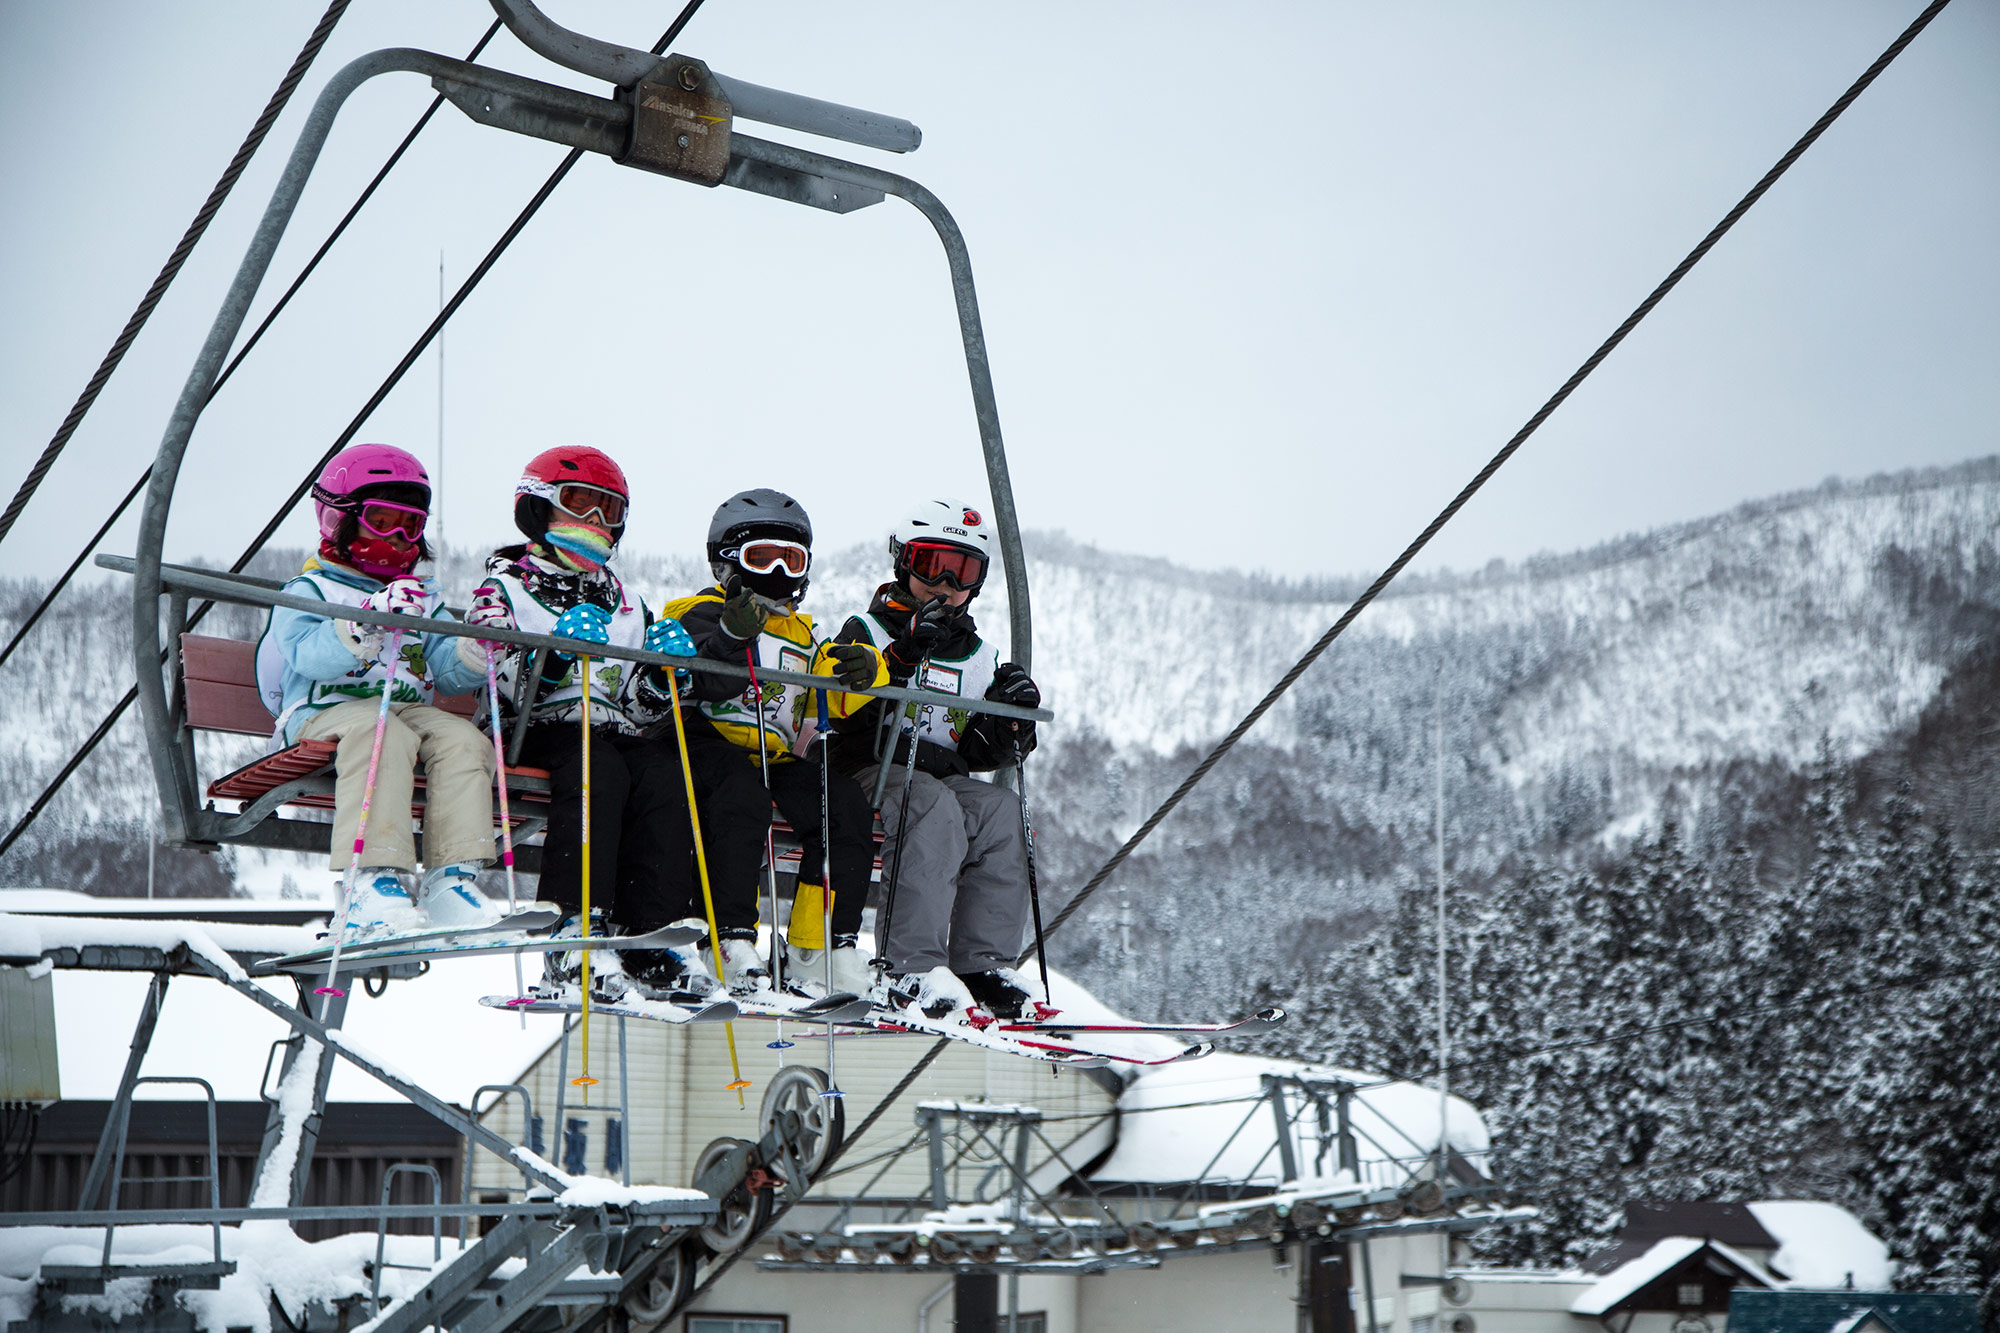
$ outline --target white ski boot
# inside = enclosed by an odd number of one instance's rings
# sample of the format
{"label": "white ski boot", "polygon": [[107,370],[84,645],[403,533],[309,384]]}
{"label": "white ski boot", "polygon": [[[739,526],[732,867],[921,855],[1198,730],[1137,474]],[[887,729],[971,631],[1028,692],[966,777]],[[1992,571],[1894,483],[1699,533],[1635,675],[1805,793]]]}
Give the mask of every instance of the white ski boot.
{"label": "white ski boot", "polygon": [[829,958],[825,950],[787,945],[787,983],[796,992],[818,999],[832,993],[846,993],[866,997],[874,985],[875,977],[866,954],[852,941],[837,937],[831,956],[831,993],[827,984]]}
{"label": "white ski boot", "polygon": [[754,938],[731,937],[725,936],[720,943],[725,982],[731,994],[744,995],[770,991],[774,985],[764,957],[759,951]]}
{"label": "white ski boot", "polygon": [[871,989],[869,997],[877,1006],[886,1009],[915,1008],[931,1019],[953,1018],[964,1023],[969,1012],[977,1008],[977,1003],[962,981],[947,968],[940,966],[923,973],[887,972]]}
{"label": "white ski boot", "polygon": [[392,867],[362,867],[357,873],[346,914],[346,939],[354,941],[419,930],[427,925],[426,917],[411,900],[400,872]]}
{"label": "white ski boot", "polygon": [[499,920],[502,911],[479,892],[476,881],[481,866],[475,863],[457,863],[431,869],[424,876],[419,890],[418,905],[433,926],[469,928],[487,925]]}

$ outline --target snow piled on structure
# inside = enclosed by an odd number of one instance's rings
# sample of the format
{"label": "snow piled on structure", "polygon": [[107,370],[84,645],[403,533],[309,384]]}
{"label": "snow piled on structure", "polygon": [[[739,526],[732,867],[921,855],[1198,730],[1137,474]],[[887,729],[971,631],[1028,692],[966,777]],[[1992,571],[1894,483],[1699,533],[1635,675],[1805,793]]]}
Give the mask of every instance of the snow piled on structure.
{"label": "snow piled on structure", "polygon": [[[176,1297],[203,1333],[242,1329],[272,1333],[270,1302],[274,1297],[294,1324],[303,1324],[306,1306],[316,1302],[330,1303],[369,1291],[364,1265],[373,1261],[377,1239],[373,1232],[354,1232],[309,1244],[280,1223],[252,1223],[222,1230],[222,1255],[238,1266],[215,1290],[185,1290]],[[96,1267],[101,1258],[104,1232],[101,1228],[20,1227],[0,1229],[0,1320],[26,1319],[31,1310],[35,1276],[45,1263]],[[112,1264],[119,1266],[212,1262],[213,1234],[205,1225],[143,1225],[116,1228]],[[386,1260],[414,1267],[386,1269],[381,1280],[384,1300],[410,1293],[427,1281],[435,1261],[429,1236],[390,1235],[386,1239]],[[144,1278],[111,1280],[104,1294],[64,1297],[63,1308],[72,1313],[98,1312],[114,1320],[136,1312],[151,1284]],[[448,1241],[442,1262],[456,1258],[458,1250]]]}
{"label": "snow piled on structure", "polygon": [[1746,1206],[1780,1246],[1771,1261],[1771,1266],[1790,1280],[1791,1285],[1807,1288],[1852,1288],[1865,1291],[1889,1290],[1895,1275],[1886,1244],[1871,1233],[1847,1210],[1831,1203],[1794,1200],[1753,1202]]}
{"label": "snow piled on structure", "polygon": [[303,927],[126,918],[9,915],[1,919],[8,931],[6,952],[13,956],[27,956],[58,949],[80,949],[93,946],[156,948],[168,953],[184,945],[234,981],[248,976],[231,955],[229,950],[284,952],[313,947],[313,934]]}
{"label": "snow piled on structure", "polygon": [[1619,1266],[1577,1297],[1570,1307],[1572,1314],[1588,1317],[1599,1317],[1652,1281],[1693,1255],[1707,1248],[1770,1288],[1782,1287],[1786,1283],[1762,1264],[1740,1251],[1723,1243],[1694,1237],[1668,1237],[1657,1242],[1644,1254]]}
{"label": "snow piled on structure", "polygon": [[[1283,1183],[1272,1114],[1262,1095],[1265,1074],[1352,1083],[1366,1090],[1355,1093],[1350,1109],[1364,1188],[1395,1188],[1408,1178],[1403,1164],[1433,1154],[1439,1141],[1439,1097],[1437,1091],[1406,1082],[1385,1083],[1372,1074],[1220,1052],[1198,1061],[1145,1070],[1132,1079],[1118,1101],[1118,1145],[1091,1177],[1104,1181],[1164,1183],[1189,1180],[1206,1168],[1205,1178]],[[1478,1166],[1491,1146],[1488,1131],[1476,1108],[1458,1098],[1451,1098],[1446,1142]],[[1315,1119],[1310,1113],[1294,1122],[1295,1148],[1301,1171],[1309,1176],[1323,1175],[1335,1165],[1321,1162]]]}

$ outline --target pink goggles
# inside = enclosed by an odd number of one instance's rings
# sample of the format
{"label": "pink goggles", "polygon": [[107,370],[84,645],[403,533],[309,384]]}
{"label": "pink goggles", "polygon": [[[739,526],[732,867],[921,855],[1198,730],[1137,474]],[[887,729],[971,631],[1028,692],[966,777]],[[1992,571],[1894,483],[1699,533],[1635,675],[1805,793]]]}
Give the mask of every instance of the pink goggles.
{"label": "pink goggles", "polygon": [[425,509],[379,500],[362,501],[354,510],[359,524],[364,531],[378,538],[386,538],[400,533],[407,541],[414,543],[420,541],[429,516]]}

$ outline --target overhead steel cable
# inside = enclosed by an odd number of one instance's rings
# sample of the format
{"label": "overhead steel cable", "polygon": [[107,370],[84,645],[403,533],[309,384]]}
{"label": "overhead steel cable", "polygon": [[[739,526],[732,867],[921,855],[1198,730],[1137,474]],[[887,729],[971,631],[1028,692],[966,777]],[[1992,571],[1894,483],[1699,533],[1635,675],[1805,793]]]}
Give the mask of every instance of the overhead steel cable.
{"label": "overhead steel cable", "polygon": [[[1546,420],[1879,75],[1951,0],[1935,0],[1917,17],[1586,360],[1319,639],[1217,745],[1055,916],[1043,933],[1050,934],[1068,920],[1319,657]],[[1030,954],[1024,953],[1016,964],[1023,965]]]}
{"label": "overhead steel cable", "polygon": [[[420,117],[247,340],[227,364],[208,393],[210,402],[294,297],[445,101],[440,93]],[[0,666],[4,664],[89,557],[150,481],[153,469],[148,465],[105,521],[85,545],[0,652]],[[466,56],[467,61],[475,61],[503,25],[497,18]]]}
{"label": "overhead steel cable", "polygon": [[[230,568],[231,573],[241,573],[275,533],[294,506],[309,492],[318,473],[351,439],[393,389],[585,153],[572,148],[334,442],[318,460]],[[0,842],[0,857],[8,851],[136,700],[139,691],[135,682]],[[704,1],[691,0],[653,49],[655,55],[663,53]],[[205,601],[190,614],[185,628],[192,631],[215,604]],[[164,664],[170,645],[159,658]]]}
{"label": "overhead steel cable", "polygon": [[198,243],[344,13],[352,0],[332,0],[196,215],[54,435],[0,517],[0,542],[4,539],[79,426]]}

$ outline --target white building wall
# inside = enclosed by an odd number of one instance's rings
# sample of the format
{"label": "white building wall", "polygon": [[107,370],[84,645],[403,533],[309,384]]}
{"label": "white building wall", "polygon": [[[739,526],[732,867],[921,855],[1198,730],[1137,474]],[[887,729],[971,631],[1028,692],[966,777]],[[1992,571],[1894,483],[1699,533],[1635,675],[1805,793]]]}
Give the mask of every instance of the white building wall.
{"label": "white building wall", "polygon": [[[756,1139],[761,1098],[779,1064],[780,1053],[766,1048],[779,1029],[769,1021],[739,1020],[733,1024],[741,1070],[752,1081],[741,1106],[725,1086],[732,1079],[724,1024],[672,1025],[642,1021],[626,1023],[627,1063],[631,1079],[631,1121],[625,1137],[634,1183],[687,1185],[700,1150],[720,1136]],[[865,1138],[847,1150],[854,1161],[894,1147],[911,1136],[917,1104],[926,1100],[986,1100],[1035,1106],[1048,1120],[1044,1132],[1075,1168],[1108,1143],[1099,1119],[1111,1113],[1115,1098],[1101,1084],[1077,1070],[1053,1074],[1051,1065],[954,1043],[935,1060]],[[839,1039],[834,1062],[849,1126],[857,1126],[933,1044],[929,1037],[871,1036]],[[547,1157],[561,1165],[563,1128],[555,1120],[560,1048],[552,1041],[549,1051],[521,1077],[545,1126]],[[594,1016],[591,1025],[590,1104],[598,1108],[618,1105],[617,1021]],[[923,1195],[929,1191],[928,1161],[921,1151],[911,1154],[871,1187],[876,1195]],[[808,1029],[785,1025],[794,1048],[783,1053],[788,1063],[826,1066],[825,1043]],[[528,1141],[517,1098],[510,1097],[481,1117],[486,1124],[518,1144]],[[603,1175],[603,1113],[565,1110],[565,1118],[578,1115],[588,1124],[587,1170]],[[474,1190],[516,1184],[520,1178],[483,1151],[476,1161]],[[569,1078],[582,1071],[581,1029],[569,1032]],[[1031,1151],[1031,1167],[1050,1155],[1037,1143]],[[565,1097],[573,1103],[582,1090],[570,1087]],[[855,1190],[862,1181],[854,1178],[840,1187]],[[551,1018],[530,1016],[529,1022],[555,1023]]]}
{"label": "white building wall", "polygon": [[1078,1328],[1089,1333],[1152,1333],[1157,1330],[1230,1331],[1234,1333],[1297,1333],[1299,1278],[1296,1262],[1299,1246],[1290,1249],[1293,1266],[1274,1269],[1270,1251],[1261,1249],[1167,1260],[1156,1269],[1117,1270],[1078,1279]]}

